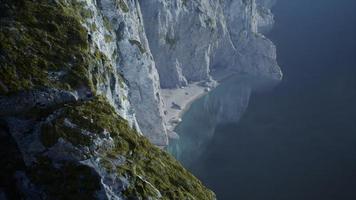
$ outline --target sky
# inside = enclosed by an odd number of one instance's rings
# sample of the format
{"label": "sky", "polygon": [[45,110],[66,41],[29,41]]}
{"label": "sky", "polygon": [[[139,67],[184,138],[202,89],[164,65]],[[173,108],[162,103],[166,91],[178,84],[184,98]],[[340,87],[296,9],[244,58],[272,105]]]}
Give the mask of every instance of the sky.
{"label": "sky", "polygon": [[216,192],[218,199],[229,200],[350,200],[356,199],[356,65],[356,0],[279,0],[273,10],[276,22],[274,29],[267,35],[277,46],[278,61],[284,73],[284,79],[276,88],[270,91],[253,95],[248,109],[238,124],[230,124],[219,126],[206,151],[193,163],[187,167],[209,187]]}

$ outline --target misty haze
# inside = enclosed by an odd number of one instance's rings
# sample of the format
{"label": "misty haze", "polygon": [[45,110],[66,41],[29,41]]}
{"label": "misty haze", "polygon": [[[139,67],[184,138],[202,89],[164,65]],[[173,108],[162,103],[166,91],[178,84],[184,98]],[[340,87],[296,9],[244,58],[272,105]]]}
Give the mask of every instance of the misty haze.
{"label": "misty haze", "polygon": [[262,200],[356,200],[356,0],[0,0],[0,200]]}
{"label": "misty haze", "polygon": [[[216,192],[218,198],[225,200],[286,200],[351,200],[356,199],[356,54],[356,1],[348,0],[337,1],[333,0],[279,0],[272,10],[275,16],[275,24],[271,32],[267,34],[277,46],[277,59],[284,75],[283,80],[274,89],[258,92],[253,92],[248,106],[240,121],[236,123],[222,124],[216,128],[215,132],[206,142],[203,148],[197,149],[193,139],[205,137],[196,135],[196,120],[190,116],[194,111],[187,112],[178,130],[181,135],[182,148],[181,159],[189,169]],[[202,100],[193,104],[191,111],[203,104]],[[190,153],[185,152],[188,148]]]}

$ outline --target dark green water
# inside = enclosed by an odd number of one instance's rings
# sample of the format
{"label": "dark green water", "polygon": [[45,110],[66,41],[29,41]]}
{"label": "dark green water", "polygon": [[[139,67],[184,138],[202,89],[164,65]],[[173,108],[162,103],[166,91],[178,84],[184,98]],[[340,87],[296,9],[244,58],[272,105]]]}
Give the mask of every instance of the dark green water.
{"label": "dark green water", "polygon": [[227,200],[356,200],[356,0],[279,0],[274,9],[276,24],[273,30],[268,36],[276,44],[278,51],[278,60],[284,73],[284,79],[280,85],[272,91],[253,95],[246,113],[238,124],[229,124],[218,127],[213,138],[199,158],[186,166],[207,185],[216,192],[218,199]]}

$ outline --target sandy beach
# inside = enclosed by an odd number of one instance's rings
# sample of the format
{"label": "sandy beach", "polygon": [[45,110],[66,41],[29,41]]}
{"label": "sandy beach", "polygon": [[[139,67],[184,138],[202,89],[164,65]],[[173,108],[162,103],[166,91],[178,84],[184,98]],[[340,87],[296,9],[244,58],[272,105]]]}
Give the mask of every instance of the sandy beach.
{"label": "sandy beach", "polygon": [[165,120],[169,134],[170,138],[175,138],[179,137],[174,131],[175,127],[181,122],[181,118],[183,114],[187,111],[192,103],[199,98],[206,94],[210,91],[210,87],[205,86],[201,86],[200,83],[192,83],[187,86],[182,88],[170,89],[162,89],[161,93],[164,99],[165,104],[164,108],[165,116]]}

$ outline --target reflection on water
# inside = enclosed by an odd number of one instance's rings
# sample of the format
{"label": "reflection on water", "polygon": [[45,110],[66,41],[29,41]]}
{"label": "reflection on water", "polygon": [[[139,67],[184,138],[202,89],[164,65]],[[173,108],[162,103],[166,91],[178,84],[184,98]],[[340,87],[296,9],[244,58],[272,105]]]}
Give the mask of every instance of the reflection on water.
{"label": "reflection on water", "polygon": [[269,90],[275,86],[278,82],[274,80],[272,81],[246,75],[236,75],[224,80],[219,86],[209,93],[193,103],[191,107],[184,115],[182,121],[175,130],[180,136],[180,140],[172,140],[168,149],[171,153],[187,166],[200,156],[201,153],[205,151],[206,146],[214,135],[216,127],[220,124],[233,123],[237,123],[248,106],[251,90]]}
{"label": "reflection on water", "polygon": [[231,77],[209,93],[193,103],[191,107],[184,115],[181,123],[177,126],[176,131],[180,136],[180,139],[176,141],[174,140],[170,142],[169,151],[179,159],[179,160],[187,165],[199,156],[204,150],[206,145],[213,136],[215,129],[218,124],[229,122],[235,122],[239,120],[241,115],[245,110],[248,105],[249,98],[251,90],[249,86],[245,83],[249,82],[245,78],[234,76],[236,77]]}
{"label": "reflection on water", "polygon": [[[278,50],[279,63],[283,67],[284,81],[271,92],[255,94],[251,97],[249,106],[239,123],[225,124],[211,131],[212,124],[216,125],[218,120],[206,111],[206,97],[194,103],[183,119],[183,123],[177,128],[182,137],[176,144],[180,149],[179,159],[207,185],[216,192],[219,199],[226,200],[352,200],[356,199],[356,66],[356,0],[311,0],[285,1],[280,0],[274,10],[277,23],[271,35]],[[238,103],[232,110],[223,110],[219,116],[230,118],[230,112],[243,111],[247,105],[249,91],[243,89],[246,85],[226,84],[216,90],[212,98],[216,99],[216,108],[227,103]],[[212,109],[215,115],[220,109]]]}

